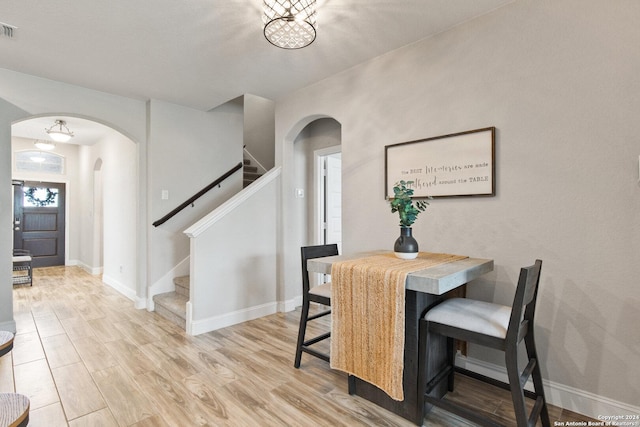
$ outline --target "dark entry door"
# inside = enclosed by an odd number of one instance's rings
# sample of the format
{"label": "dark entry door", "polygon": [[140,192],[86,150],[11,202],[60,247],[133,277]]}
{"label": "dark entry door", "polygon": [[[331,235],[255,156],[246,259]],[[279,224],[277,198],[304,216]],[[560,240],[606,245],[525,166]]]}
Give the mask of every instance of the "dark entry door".
{"label": "dark entry door", "polygon": [[31,182],[27,181],[22,185],[14,185],[14,248],[30,250],[33,260],[33,267],[40,267],[64,265],[65,261],[65,183]]}

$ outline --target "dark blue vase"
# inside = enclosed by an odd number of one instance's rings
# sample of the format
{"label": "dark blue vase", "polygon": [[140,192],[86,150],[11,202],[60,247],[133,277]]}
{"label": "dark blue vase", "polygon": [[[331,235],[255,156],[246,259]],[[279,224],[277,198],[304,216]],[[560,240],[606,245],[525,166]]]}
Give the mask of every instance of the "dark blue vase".
{"label": "dark blue vase", "polygon": [[395,241],[394,248],[394,252],[397,257],[404,259],[416,259],[419,250],[417,241],[413,238],[412,233],[412,228],[408,227],[401,227],[401,232],[399,238]]}

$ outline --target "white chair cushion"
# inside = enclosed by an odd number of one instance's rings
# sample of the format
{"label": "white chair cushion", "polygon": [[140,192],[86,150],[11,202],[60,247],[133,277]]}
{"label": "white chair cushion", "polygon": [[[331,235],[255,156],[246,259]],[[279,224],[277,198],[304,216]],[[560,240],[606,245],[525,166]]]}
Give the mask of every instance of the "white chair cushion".
{"label": "white chair cushion", "polygon": [[511,307],[492,303],[462,298],[454,298],[445,301],[428,311],[425,316],[425,319],[430,322],[434,322],[490,336],[501,338],[505,338],[511,313]]}
{"label": "white chair cushion", "polygon": [[12,258],[12,262],[27,262],[32,261],[32,257],[30,256],[13,256]]}
{"label": "white chair cushion", "polygon": [[310,289],[309,293],[312,294],[317,295],[322,297],[331,298],[331,283],[324,283],[311,288]]}

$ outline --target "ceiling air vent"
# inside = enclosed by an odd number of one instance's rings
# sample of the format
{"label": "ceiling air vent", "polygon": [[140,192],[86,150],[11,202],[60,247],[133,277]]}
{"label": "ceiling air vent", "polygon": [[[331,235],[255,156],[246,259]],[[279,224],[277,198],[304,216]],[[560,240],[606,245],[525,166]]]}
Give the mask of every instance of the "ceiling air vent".
{"label": "ceiling air vent", "polygon": [[17,29],[17,27],[7,24],[0,22],[0,37],[4,37],[13,38],[14,34]]}

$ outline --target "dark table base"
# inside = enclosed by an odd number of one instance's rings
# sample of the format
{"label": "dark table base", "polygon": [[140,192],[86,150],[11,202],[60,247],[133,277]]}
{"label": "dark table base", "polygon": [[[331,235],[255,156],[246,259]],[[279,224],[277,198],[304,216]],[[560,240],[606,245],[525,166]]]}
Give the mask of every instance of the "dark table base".
{"label": "dark table base", "polygon": [[[424,400],[418,396],[418,354],[419,320],[426,310],[441,301],[446,296],[429,294],[407,290],[405,297],[405,346],[403,379],[404,401],[397,401],[388,396],[385,392],[373,385],[356,377],[349,377],[349,392],[362,397],[418,425],[423,425],[421,405]],[[446,338],[439,336],[431,336],[430,341],[431,347],[429,353],[428,372],[437,372],[446,362]],[[442,382],[442,388],[433,391],[433,395],[443,396],[446,392],[446,382]]]}

